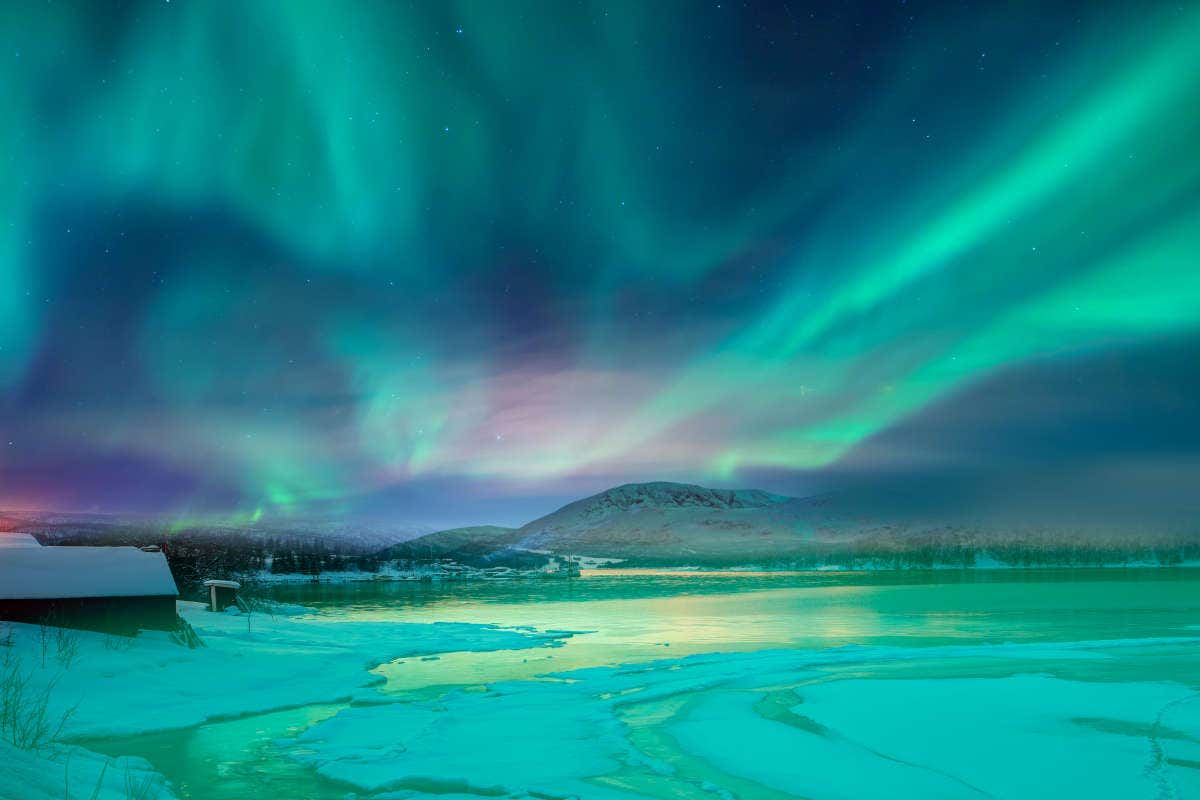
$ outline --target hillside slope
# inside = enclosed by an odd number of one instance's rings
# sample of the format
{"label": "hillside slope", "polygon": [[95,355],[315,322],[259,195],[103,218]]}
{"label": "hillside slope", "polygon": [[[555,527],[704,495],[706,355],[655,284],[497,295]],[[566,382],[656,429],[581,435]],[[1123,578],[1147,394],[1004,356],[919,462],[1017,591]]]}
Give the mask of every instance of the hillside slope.
{"label": "hillside slope", "polygon": [[822,542],[871,529],[866,523],[849,519],[824,498],[793,498],[756,490],[718,490],[687,484],[658,482],[623,485],[575,502],[520,528],[514,540],[515,547],[565,554],[621,558],[643,563],[747,563],[764,559],[772,560],[812,548]]}
{"label": "hillside slope", "polygon": [[435,532],[389,547],[376,555],[381,560],[396,560],[416,562],[430,562],[445,559],[451,559],[459,563],[475,566],[508,566],[528,568],[539,567],[548,561],[544,556],[512,548],[519,535],[518,529],[488,525],[457,528]]}
{"label": "hillside slope", "polygon": [[1094,524],[1022,525],[993,521],[954,519],[924,519],[881,511],[865,497],[845,493],[804,498],[787,497],[756,490],[716,490],[688,484],[648,483],[621,486],[572,503],[507,535],[503,546],[552,554],[623,559],[624,566],[814,566],[829,565],[892,566],[973,565],[977,557],[1015,565],[1129,563],[1180,563],[1200,556],[1200,539],[1194,526],[1178,529],[1159,528],[1101,527]]}

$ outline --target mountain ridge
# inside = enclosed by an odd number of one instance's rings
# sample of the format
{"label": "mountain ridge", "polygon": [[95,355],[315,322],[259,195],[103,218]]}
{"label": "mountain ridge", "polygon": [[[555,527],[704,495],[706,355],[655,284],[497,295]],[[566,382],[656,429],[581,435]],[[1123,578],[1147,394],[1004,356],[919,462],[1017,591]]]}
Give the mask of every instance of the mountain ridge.
{"label": "mountain ridge", "polygon": [[1137,554],[1132,560],[1155,558],[1175,560],[1174,550],[1200,548],[1195,536],[1181,531],[1129,531],[1115,534],[1085,527],[1063,529],[911,519],[863,510],[862,498],[836,492],[795,498],[755,489],[713,489],[693,484],[658,481],[620,485],[572,502],[515,529],[490,528],[494,533],[481,539],[461,528],[420,537],[388,550],[389,556],[403,550],[414,558],[429,558],[422,551],[475,564],[510,563],[522,553],[554,557],[582,557],[620,560],[624,565],[675,566],[819,565],[892,562],[914,565],[941,563],[972,565],[976,552],[998,554],[1021,563],[1093,563],[1104,553]]}

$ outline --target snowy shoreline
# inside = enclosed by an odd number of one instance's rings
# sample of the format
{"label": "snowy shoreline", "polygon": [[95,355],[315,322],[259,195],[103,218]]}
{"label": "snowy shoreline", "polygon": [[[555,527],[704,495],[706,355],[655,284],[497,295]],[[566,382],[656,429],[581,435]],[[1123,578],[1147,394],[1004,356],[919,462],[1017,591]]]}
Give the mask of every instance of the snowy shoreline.
{"label": "snowy shoreline", "polygon": [[[432,656],[450,652],[557,647],[574,634],[568,631],[541,632],[467,623],[347,622],[295,607],[274,616],[263,612],[246,615],[209,613],[202,604],[182,601],[178,604],[180,615],[197,631],[206,646],[192,650],[172,641],[168,633],[146,631],[131,639],[87,631],[70,631],[63,636],[70,649],[46,641],[39,626],[20,623],[0,623],[0,654],[5,666],[28,678],[31,695],[49,688],[48,717],[54,720],[67,716],[57,743],[33,751],[21,750],[0,739],[0,761],[23,767],[0,775],[0,796],[36,800],[61,800],[66,785],[72,796],[91,797],[102,768],[114,762],[75,744],[100,738],[179,730],[214,722],[323,703],[377,702],[382,678],[371,670],[399,658]],[[96,799],[124,798],[125,766],[142,776],[150,767],[135,759],[105,778]]]}
{"label": "snowy shoreline", "polygon": [[818,573],[867,573],[890,572],[904,573],[965,571],[1131,569],[1200,569],[1200,560],[1168,564],[1147,561],[1113,562],[1094,564],[1053,564],[1021,565],[989,560],[966,566],[960,564],[900,565],[878,563],[849,566],[836,564],[805,567],[750,565],[721,567],[709,567],[701,565],[646,566],[621,566],[622,559],[595,558],[589,561],[582,559],[578,573],[537,570],[514,570],[502,572],[466,567],[457,572],[440,574],[411,570],[386,569],[375,572],[353,570],[324,572],[317,575],[261,572],[236,575],[239,579],[251,585],[263,586],[315,584],[483,582],[558,580],[579,577],[624,577],[669,574],[702,576],[799,575]]}
{"label": "snowy shoreline", "polygon": [[1110,562],[1095,564],[1044,564],[1030,565],[1012,564],[996,561],[978,563],[968,566],[957,564],[912,565],[868,564],[851,566],[841,565],[825,565],[810,567],[779,567],[755,565],[720,567],[707,567],[700,565],[668,566],[657,567],[649,566],[582,569],[582,575],[650,575],[667,573],[703,575],[775,575],[792,574],[894,572],[901,573],[930,572],[953,572],[1021,570],[1026,571],[1049,570],[1132,569],[1183,569],[1200,568],[1200,560],[1168,564],[1146,561],[1130,562]]}
{"label": "snowy shoreline", "polygon": [[[99,740],[181,730],[319,704],[340,707],[293,737],[277,742],[281,755],[361,792],[360,798],[430,798],[453,786],[463,796],[496,793],[515,798],[551,796],[620,800],[645,797],[621,781],[648,773],[680,790],[738,795],[736,775],[793,796],[870,797],[870,786],[893,785],[901,796],[958,797],[1049,797],[1036,780],[1057,768],[1055,790],[1090,788],[1093,797],[1134,796],[1152,780],[1192,789],[1199,777],[1171,762],[1200,760],[1200,687],[1164,679],[1161,670],[1137,666],[1157,658],[1194,659],[1200,654],[1200,635],[1053,642],[985,643],[922,646],[866,645],[717,652],[549,672],[540,679],[499,680],[425,700],[386,694],[378,666],[402,658],[560,647],[580,632],[456,622],[365,621],[294,606],[248,614],[206,612],[201,604],[181,602],[178,609],[207,645],[190,650],[153,631],[128,640],[87,632],[72,633],[78,652],[66,659],[35,625],[0,623],[0,657],[20,660],[38,688],[57,680],[51,710],[57,714],[79,703],[59,743],[31,753],[0,742],[0,797],[33,800],[89,799],[126,800],[128,780],[156,782],[159,800],[170,800],[171,789],[144,758],[111,759],[85,748]],[[645,715],[659,717],[674,749],[644,750],[635,723]],[[987,752],[1007,752],[1031,765],[1023,771],[995,770]],[[1088,671],[1123,664],[1122,679],[1094,680]],[[1161,722],[1176,733],[1144,736]],[[1065,758],[1082,747],[1088,759]],[[801,762],[826,766],[800,770]]]}
{"label": "snowy shoreline", "polygon": [[[1189,759],[1196,747],[1183,737],[1200,735],[1199,694],[1184,684],[1159,681],[1088,682],[1046,675],[1044,664],[1135,660],[1147,653],[1195,653],[1200,636],[1070,642],[909,647],[867,646],[715,653],[550,673],[544,679],[489,683],[486,693],[458,689],[438,699],[346,709],[302,732],[290,745],[292,757],[330,779],[356,787],[368,797],[426,797],[431,787],[456,786],[464,796],[579,797],[625,800],[642,797],[627,781],[610,777],[648,773],[727,798],[733,789],[711,781],[702,786],[674,766],[699,758],[723,775],[741,774],[790,796],[864,797],[883,784],[902,797],[967,797],[1134,796],[1150,781],[1170,780],[1183,787],[1198,782],[1170,760]],[[678,744],[657,757],[634,746],[630,724],[644,714],[667,715],[666,729]],[[1146,768],[1135,732],[1164,717],[1181,733],[1161,738],[1162,757]],[[1017,753],[1029,769],[1011,770],[995,763],[991,752]],[[955,663],[986,677],[915,677],[956,670]],[[1114,720],[1090,729],[1078,721],[1097,716]],[[1096,758],[1065,758],[1082,745]],[[991,729],[979,724],[981,718],[1000,723]],[[1091,787],[1075,795],[1061,790]],[[911,678],[895,670],[914,669]],[[991,674],[977,665],[992,663]]]}

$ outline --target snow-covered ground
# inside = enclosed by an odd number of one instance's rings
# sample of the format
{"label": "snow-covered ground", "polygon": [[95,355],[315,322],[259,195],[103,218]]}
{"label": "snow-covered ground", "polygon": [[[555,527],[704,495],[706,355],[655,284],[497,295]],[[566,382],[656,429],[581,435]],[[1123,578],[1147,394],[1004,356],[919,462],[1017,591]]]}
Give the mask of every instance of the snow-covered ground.
{"label": "snow-covered ground", "polygon": [[[865,798],[887,785],[894,797],[933,798],[1194,797],[1200,790],[1200,774],[1179,761],[1200,756],[1200,696],[1181,685],[1165,683],[1102,683],[1060,680],[1042,674],[998,678],[841,680],[802,688],[784,717],[770,720],[754,713],[755,695],[739,691],[706,694],[691,709],[686,719],[668,727],[682,748],[720,769],[798,796],[829,798]],[[720,732],[739,719],[735,735],[723,741]]]}
{"label": "snow-covered ground", "polygon": [[[66,655],[54,634],[45,643],[37,626],[0,624],[0,658],[31,676],[34,690],[56,680],[50,716],[78,706],[62,730],[66,742],[29,753],[0,742],[0,800],[171,800],[174,789],[141,758],[109,759],[79,748],[91,739],[181,728],[278,709],[334,704],[305,730],[278,741],[276,752],[352,789],[360,800],[448,800],[489,796],[632,800],[636,798],[948,798],[1200,798],[1200,634],[1176,623],[1169,629],[1186,635],[1097,641],[909,646],[866,645],[718,652],[557,672],[534,679],[513,680],[413,693],[383,686],[380,665],[400,658],[529,650],[568,644],[571,632],[451,622],[380,621],[341,613],[320,614],[295,606],[251,616],[207,613],[200,604],[180,603],[181,612],[208,646],[191,650],[156,632],[129,639],[74,633]],[[669,600],[679,611],[699,604],[698,617],[671,616],[674,625],[700,624],[708,607],[693,596]],[[823,607],[791,618],[792,624],[835,625],[840,617]],[[862,594],[829,590],[846,602],[864,603]],[[1029,625],[1059,618],[1024,610]],[[439,670],[450,658],[421,665]]]}
{"label": "snow-covered ground", "polygon": [[[197,630],[207,647],[191,649],[173,643],[165,633],[142,632],[127,651],[117,650],[124,642],[101,634],[80,632],[80,655],[69,669],[57,671],[52,644],[45,677],[59,677],[54,699],[62,708],[79,703],[63,734],[70,738],[116,735],[191,726],[207,720],[322,702],[349,701],[376,694],[370,688],[382,680],[368,671],[380,664],[400,658],[451,652],[511,649],[558,645],[569,633],[556,632],[552,634],[463,623],[345,622],[313,614],[255,615],[212,614],[199,603],[179,603],[181,614]],[[30,665],[41,664],[38,627],[14,624],[16,647]]]}
{"label": "snow-covered ground", "polygon": [[[929,648],[846,647],[820,651],[773,651],[709,655],[555,674],[547,680],[498,683],[483,692],[461,690],[435,701],[347,709],[303,733],[295,743],[294,757],[374,797],[404,789],[397,797],[423,797],[451,790],[475,796],[625,798],[645,797],[650,785],[655,796],[863,798],[881,796],[908,798],[1200,797],[1200,693],[1176,682],[1085,681],[1022,673],[1054,662],[1131,660],[1150,652],[1196,653],[1198,639],[1181,639]],[[975,668],[999,659],[1017,674],[962,678],[855,678],[855,673],[903,666],[913,673]]]}
{"label": "snow-covered ground", "polygon": [[163,776],[155,772],[150,764],[139,758],[129,757],[110,759],[80,747],[55,745],[33,752],[17,748],[0,739],[0,798],[7,800],[169,800],[175,797]]}
{"label": "snow-covered ground", "polygon": [[[198,603],[179,603],[180,611],[207,645],[193,650],[172,641],[167,633],[143,632],[135,640],[89,632],[70,632],[63,640],[74,655],[64,654],[54,629],[48,629],[44,657],[42,629],[33,625],[0,623],[0,658],[30,679],[30,695],[54,681],[48,717],[58,719],[73,707],[60,737],[67,740],[188,727],[210,720],[318,703],[357,700],[377,696],[372,687],[383,680],[369,670],[398,658],[451,652],[553,647],[571,635],[565,632],[543,633],[464,623],[350,622],[331,619],[293,608],[280,615],[257,613],[251,616],[209,613]],[[17,766],[6,774],[0,768],[0,799],[35,800],[64,797],[65,785],[72,795],[90,799],[103,759],[76,748],[55,747],[29,754],[0,741],[0,763]],[[146,765],[123,763],[109,767],[115,791],[124,791],[126,766],[135,772]]]}

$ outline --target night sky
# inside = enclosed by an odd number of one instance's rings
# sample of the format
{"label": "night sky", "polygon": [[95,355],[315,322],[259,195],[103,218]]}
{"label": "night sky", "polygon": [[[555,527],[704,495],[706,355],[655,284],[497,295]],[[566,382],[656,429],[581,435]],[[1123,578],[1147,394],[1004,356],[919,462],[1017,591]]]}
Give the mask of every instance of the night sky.
{"label": "night sky", "polygon": [[0,507],[214,515],[236,521],[326,515],[445,524],[524,521],[566,500],[625,481],[664,479],[802,493],[886,484],[952,504],[1036,494],[1052,507],[1119,495],[1159,506],[1191,494],[1200,477],[1200,6],[1195,3],[659,2],[319,2],[315,0],[54,3],[14,0],[0,13]]}

